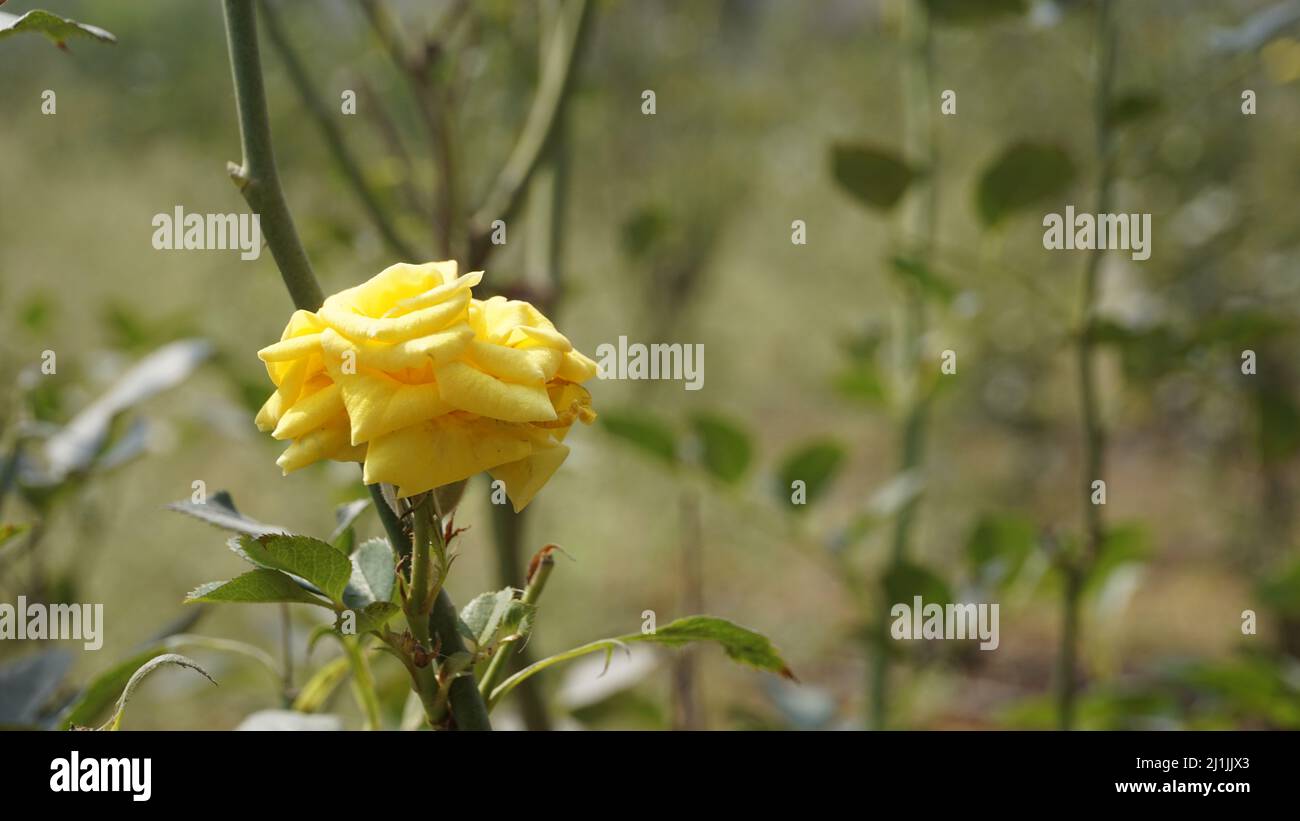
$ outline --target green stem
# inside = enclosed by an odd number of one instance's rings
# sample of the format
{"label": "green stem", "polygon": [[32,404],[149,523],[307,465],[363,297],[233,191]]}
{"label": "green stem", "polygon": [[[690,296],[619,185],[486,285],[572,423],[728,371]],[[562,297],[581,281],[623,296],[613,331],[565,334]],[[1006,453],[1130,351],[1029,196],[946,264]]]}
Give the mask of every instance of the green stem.
{"label": "green stem", "polygon": [[360,166],[347,146],[337,122],[336,115],[320,96],[313,86],[305,68],[291,44],[272,3],[261,3],[261,12],[271,43],[278,53],[308,113],[318,128],[337,166],[391,253],[406,261],[416,261],[421,257],[402,239],[382,208],[377,197],[367,184]]}
{"label": "green stem", "polygon": [[[1105,433],[1101,419],[1094,353],[1095,313],[1102,252],[1094,249],[1089,255],[1081,284],[1080,305],[1080,327],[1076,349],[1082,424],[1084,431],[1084,454],[1081,484],[1086,539],[1080,566],[1073,557],[1066,557],[1064,570],[1067,578],[1059,676],[1059,717],[1062,730],[1073,728],[1077,695],[1076,672],[1079,640],[1082,580],[1087,568],[1094,563],[1105,535],[1105,525],[1102,508],[1092,502],[1092,482],[1104,479]],[[1111,0],[1100,0],[1097,24],[1097,80],[1094,101],[1095,137],[1098,157],[1096,213],[1107,213],[1109,207],[1114,168],[1114,148],[1109,113],[1115,70],[1117,32],[1114,26]]]}
{"label": "green stem", "polygon": [[307,310],[318,310],[324,297],[296,231],[279,179],[274,155],[259,53],[255,12],[252,0],[225,0],[224,5],[228,47],[233,77],[240,128],[243,159],[241,165],[228,164],[228,170],[251,209],[258,215],[262,231],[295,306]]}
{"label": "green stem", "polygon": [[[926,265],[933,251],[938,205],[938,147],[932,122],[934,103],[931,92],[931,70],[933,59],[932,31],[927,11],[920,0],[907,0],[903,34],[908,53],[905,81],[906,140],[909,154],[926,169],[925,179],[919,183],[910,218],[914,227],[905,234],[914,241],[913,253]],[[900,364],[908,394],[904,417],[899,465],[901,472],[915,471],[923,465],[930,395],[921,375],[921,346],[927,325],[925,295],[915,288],[908,289],[902,322]],[[869,726],[883,730],[888,723],[890,650],[889,615],[892,602],[884,600],[875,634],[869,639],[875,662],[871,667]],[[894,521],[887,575],[905,559],[911,540],[920,499],[910,500],[898,513]]]}
{"label": "green stem", "polygon": [[[507,660],[515,649],[514,644],[500,646],[491,660],[479,684],[480,695],[485,698],[491,693],[492,688],[505,670]],[[543,556],[533,577],[528,583],[521,600],[525,604],[536,605],[553,570],[555,562],[553,557],[548,553]]]}
{"label": "green stem", "polygon": [[[475,684],[472,674],[466,673],[456,678],[450,686],[450,708],[458,730],[491,730],[488,709]],[[467,650],[458,628],[459,616],[455,606],[446,590],[442,588],[435,599],[432,612],[429,619],[429,631],[440,638],[442,658]]]}
{"label": "green stem", "polygon": [[621,644],[618,639],[600,639],[540,660],[526,667],[508,678],[493,690],[488,701],[489,708],[493,708],[513,689],[534,675],[552,666],[601,650],[610,652]]}

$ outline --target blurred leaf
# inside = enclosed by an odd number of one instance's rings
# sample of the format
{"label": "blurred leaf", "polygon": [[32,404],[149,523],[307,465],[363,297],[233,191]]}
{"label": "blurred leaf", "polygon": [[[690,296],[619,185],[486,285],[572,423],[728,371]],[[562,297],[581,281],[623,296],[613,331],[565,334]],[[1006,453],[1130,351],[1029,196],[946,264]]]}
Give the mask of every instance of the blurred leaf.
{"label": "blurred leaf", "polygon": [[1032,553],[1037,541],[1036,531],[1032,522],[1023,517],[1011,514],[998,514],[990,513],[982,516],[972,531],[966,545],[967,556],[978,582],[995,587],[1004,587],[1014,581],[1026,559]]}
{"label": "blurred leaf", "polygon": [[919,563],[903,560],[892,565],[885,574],[883,584],[889,604],[903,603],[911,607],[916,596],[920,596],[924,604],[945,604],[954,602],[951,590],[946,582],[937,574]]}
{"label": "blurred leaf", "polygon": [[305,580],[316,587],[332,602],[342,602],[344,591],[353,574],[352,563],[347,555],[328,543],[308,536],[275,534],[267,534],[257,537],[239,536],[239,544],[251,562],[262,567],[284,571]]}
{"label": "blurred leaf", "polygon": [[1124,373],[1128,379],[1140,382],[1152,380],[1168,372],[1180,363],[1187,351],[1188,345],[1173,329],[1162,325],[1139,328],[1129,328],[1111,320],[1101,319],[1094,322],[1091,333],[1094,341],[1099,344],[1113,345],[1118,349]]}
{"label": "blurred leaf", "polygon": [[116,711],[105,727],[114,730],[119,729],[127,704],[140,684],[146,677],[159,668],[166,665],[173,665],[195,670],[206,678],[215,686],[216,682],[208,672],[196,662],[185,656],[172,653],[168,653],[154,657],[146,662],[130,677],[117,703]]}
{"label": "blurred leaf", "polygon": [[38,332],[46,330],[53,314],[54,308],[53,304],[49,297],[41,292],[30,297],[20,310],[20,321],[29,331]]}
{"label": "blurred leaf", "polygon": [[20,524],[0,523],[0,547],[30,530],[30,525]]}
{"label": "blurred leaf", "polygon": [[888,210],[896,205],[917,174],[896,154],[868,145],[837,144],[831,148],[831,167],[834,178],[844,191],[865,205],[881,210]]}
{"label": "blurred leaf", "polygon": [[676,438],[671,428],[665,423],[642,411],[614,411],[601,411],[599,419],[607,432],[636,446],[645,452],[671,463],[676,462]]}
{"label": "blurred leaf", "polygon": [[870,362],[857,362],[841,372],[834,378],[833,387],[838,394],[848,399],[858,400],[874,405],[883,404],[887,395],[883,378],[875,364]]}
{"label": "blurred leaf", "polygon": [[0,667],[0,726],[12,728],[37,726],[41,710],[50,700],[70,669],[73,659],[67,651],[56,649],[48,649],[20,657]]}
{"label": "blurred leaf", "polygon": [[1261,601],[1277,614],[1290,617],[1300,616],[1300,560],[1295,560],[1258,582],[1257,593]]}
{"label": "blurred leaf", "polygon": [[622,247],[628,257],[634,261],[642,261],[651,255],[655,249],[663,243],[668,233],[670,219],[666,211],[659,206],[645,206],[638,210],[624,222],[622,229]]}
{"label": "blurred leaf", "polygon": [[1009,147],[982,172],[977,187],[977,208],[981,220],[987,227],[993,227],[1012,214],[1064,194],[1073,181],[1075,174],[1074,164],[1064,149],[1054,145],[1020,142]]}
{"label": "blurred leaf", "polygon": [[340,684],[347,679],[351,672],[350,660],[345,654],[334,659],[317,669],[302,687],[293,702],[293,710],[302,713],[314,713],[323,709]]}
{"label": "blurred leaf", "polygon": [[1026,0],[922,0],[931,17],[938,24],[966,25],[993,22],[1002,17],[1014,15],[1023,15],[1027,10]]}
{"label": "blurred leaf", "polygon": [[952,301],[956,294],[956,288],[935,273],[922,261],[914,258],[902,256],[893,256],[890,261],[893,272],[904,282],[916,288],[923,294],[946,304]]}
{"label": "blurred leaf", "polygon": [[167,504],[167,509],[197,518],[207,523],[231,532],[253,536],[259,536],[271,533],[288,534],[287,530],[278,526],[265,524],[242,515],[235,507],[231,496],[226,490],[221,490],[211,495],[205,503],[199,504],[189,501],[180,501]]}
{"label": "blurred leaf", "polygon": [[63,711],[59,718],[59,729],[70,729],[89,726],[120,694],[135,671],[152,659],[167,652],[166,647],[159,645],[137,653],[94,678]]}
{"label": "blurred leaf", "polygon": [[1162,109],[1162,103],[1160,98],[1156,93],[1139,91],[1122,94],[1111,101],[1107,113],[1108,125],[1113,128],[1131,124],[1159,113]]}
{"label": "blurred leaf", "polygon": [[109,391],[78,414],[65,426],[47,440],[44,449],[44,467],[27,484],[42,485],[59,484],[71,473],[84,471],[91,466],[106,444],[113,421],[122,412],[183,381],[211,352],[211,345],[203,340],[192,339],[171,343],[147,356],[125,373]]}
{"label": "blurred leaf", "polygon": [[719,415],[707,413],[697,413],[690,420],[702,447],[701,459],[704,467],[710,474],[724,482],[733,484],[743,477],[752,459],[752,447],[749,435],[735,423]]}
{"label": "blurred leaf", "polygon": [[1256,411],[1258,422],[1257,447],[1260,458],[1267,465],[1276,465],[1288,461],[1300,448],[1300,410],[1284,386],[1267,384],[1255,392]]}
{"label": "blurred leaf", "polygon": [[20,16],[0,11],[0,40],[17,33],[28,32],[36,32],[42,34],[60,48],[66,48],[66,40],[71,37],[90,38],[101,42],[116,43],[116,37],[109,32],[96,26],[81,23],[41,10],[32,10]]}
{"label": "blurred leaf", "polygon": [[372,538],[362,543],[351,557],[352,570],[350,580],[343,594],[343,601],[349,608],[358,609],[374,602],[388,602],[392,600],[395,584],[395,558],[386,539]]}
{"label": "blurred leaf", "polygon": [[276,602],[315,604],[333,610],[330,604],[306,591],[289,576],[276,570],[259,568],[231,580],[212,582],[202,585],[187,595],[186,601],[261,603]]}
{"label": "blurred leaf", "polygon": [[[807,444],[788,454],[782,462],[778,472],[778,483],[775,489],[777,496],[793,509],[799,511],[816,502],[828,488],[841,467],[846,455],[845,449],[838,443],[827,439]],[[791,499],[792,484],[796,481],[804,481],[806,492],[806,505],[795,505]]]}
{"label": "blurred leaf", "polygon": [[1091,590],[1100,588],[1113,571],[1124,565],[1145,560],[1149,553],[1149,540],[1143,527],[1137,524],[1129,523],[1113,526],[1107,531],[1098,550],[1097,557],[1090,567],[1085,583],[1085,589]]}

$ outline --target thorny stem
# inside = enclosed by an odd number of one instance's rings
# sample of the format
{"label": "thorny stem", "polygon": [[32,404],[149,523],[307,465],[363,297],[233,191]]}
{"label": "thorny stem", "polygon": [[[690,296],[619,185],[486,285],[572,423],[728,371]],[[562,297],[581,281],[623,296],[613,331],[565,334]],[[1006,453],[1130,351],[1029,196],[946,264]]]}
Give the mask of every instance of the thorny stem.
{"label": "thorny stem", "polygon": [[[546,552],[542,557],[532,578],[528,582],[521,600],[526,605],[536,605],[554,568],[555,561],[550,552]],[[490,695],[492,688],[506,668],[506,662],[516,649],[514,643],[498,647],[479,684],[480,695],[486,699]]]}
{"label": "thorny stem", "polygon": [[[1094,355],[1095,311],[1102,251],[1092,250],[1089,255],[1083,277],[1080,299],[1081,324],[1076,349],[1082,422],[1084,431],[1084,457],[1081,478],[1086,540],[1082,557],[1064,555],[1062,569],[1066,576],[1060,667],[1058,674],[1058,709],[1061,729],[1071,729],[1074,725],[1077,695],[1076,662],[1078,653],[1081,594],[1087,569],[1095,562],[1105,535],[1105,526],[1101,506],[1092,503],[1092,482],[1104,479],[1105,433],[1101,420]],[[1109,122],[1109,110],[1115,71],[1117,33],[1114,25],[1111,0],[1100,0],[1097,23],[1097,79],[1094,102],[1095,136],[1098,157],[1096,213],[1108,213],[1114,169],[1113,135]]]}
{"label": "thorny stem", "polygon": [[324,298],[306,253],[298,237],[279,179],[274,156],[259,54],[255,13],[252,0],[225,0],[224,5],[228,45],[235,90],[243,158],[241,165],[228,164],[228,170],[252,210],[259,215],[262,231],[286,286],[296,307],[307,310],[318,310]]}

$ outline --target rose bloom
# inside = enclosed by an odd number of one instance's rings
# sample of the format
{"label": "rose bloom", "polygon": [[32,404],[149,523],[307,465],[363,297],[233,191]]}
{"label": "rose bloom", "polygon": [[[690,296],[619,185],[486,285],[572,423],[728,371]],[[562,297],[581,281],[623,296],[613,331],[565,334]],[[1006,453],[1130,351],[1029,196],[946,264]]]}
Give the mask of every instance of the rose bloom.
{"label": "rose bloom", "polygon": [[258,429],[291,443],[277,461],[286,474],[323,459],[363,462],[365,483],[391,483],[402,498],[467,478],[485,470],[503,482],[516,511],[524,508],[569,455],[564,439],[575,419],[589,424],[595,417],[588,391],[580,385],[596,374],[596,363],[581,353],[531,304],[496,296],[484,301],[471,296],[483,272],[458,275],[455,261],[418,264],[397,263],[362,284],[330,296],[316,313],[298,309],[291,317],[280,341],[258,352],[276,389],[256,416]]}

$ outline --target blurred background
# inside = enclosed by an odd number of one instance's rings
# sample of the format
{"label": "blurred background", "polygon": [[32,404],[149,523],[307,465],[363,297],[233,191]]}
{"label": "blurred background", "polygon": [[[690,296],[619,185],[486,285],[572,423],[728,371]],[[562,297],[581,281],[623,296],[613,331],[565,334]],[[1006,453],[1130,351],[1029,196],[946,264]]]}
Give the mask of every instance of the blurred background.
{"label": "blurred background", "polygon": [[[800,678],[797,686],[732,664],[712,646],[680,656],[639,653],[539,677],[548,726],[602,728],[1032,728],[1060,726],[1065,586],[1062,559],[1082,552],[1072,726],[1091,728],[1300,727],[1300,561],[1295,540],[1300,413],[1296,357],[1300,248],[1300,3],[1269,0],[1155,0],[1114,3],[1102,28],[1097,1],[893,0],[598,2],[586,11],[560,120],[500,247],[449,246],[484,256],[488,287],[546,305],[559,328],[587,354],[619,339],[704,345],[704,389],[669,381],[592,383],[600,423],[570,435],[571,457],[519,524],[512,560],[495,529],[484,476],[473,480],[459,514],[461,556],[449,585],[458,603],[492,587],[547,541],[564,546],[528,650],[536,657],[640,627],[646,609],[662,624],[693,611],[722,616],[770,636]],[[186,616],[185,632],[243,640],[280,658],[282,625],[273,606],[183,607],[187,590],[243,571],[219,530],[166,509],[201,481],[253,518],[323,537],[335,529],[335,506],[366,496],[353,465],[314,466],[283,479],[274,461],[281,447],[251,424],[271,387],[255,351],[278,338],[292,307],[269,252],[248,263],[231,251],[155,251],[154,214],[246,212],[224,165],[241,154],[220,3],[8,1],[5,13],[41,8],[111,30],[118,43],[12,36],[0,50],[0,444],[4,449],[0,597],[105,604],[104,647],[0,641],[0,680],[43,696],[5,701],[4,725],[48,722],[68,696]],[[534,105],[556,3],[319,1],[272,3],[280,44],[262,30],[262,56],[280,177],[325,293],[358,283],[395,261],[444,258],[447,191],[473,206],[487,198]],[[1105,451],[1104,540],[1087,547],[1077,340],[1089,253],[1043,250],[1042,214],[1091,210],[1104,182],[1114,211],[1152,214],[1152,258],[1098,257],[1092,340]],[[149,679],[128,716],[131,728],[228,728],[282,701],[279,685],[246,659],[193,650],[221,686],[179,673]],[[927,600],[1000,603],[1000,647],[987,653],[968,642],[880,642],[887,605],[924,589]],[[296,683],[339,653],[330,641],[304,651],[316,614],[292,613]],[[382,654],[372,662],[394,727],[409,689],[400,665]],[[140,361],[161,369],[122,402],[102,397]],[[1099,29],[1114,35],[1112,88],[1099,110]],[[78,415],[94,434],[78,456],[50,446]],[[358,727],[358,710],[343,687],[318,709]],[[519,703],[507,702],[496,723],[522,727]],[[1098,163],[1098,110],[1114,163]],[[370,511],[355,523],[362,537],[381,533]],[[791,505],[792,480],[807,483],[807,504]],[[340,112],[343,91],[356,91],[356,115]],[[57,374],[41,374],[43,351],[56,352]],[[956,374],[940,373],[942,352],[956,353]],[[57,112],[42,113],[44,90],[57,92]],[[332,145],[345,142],[357,179]]]}

